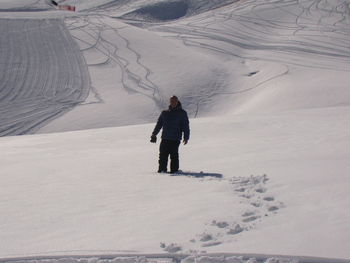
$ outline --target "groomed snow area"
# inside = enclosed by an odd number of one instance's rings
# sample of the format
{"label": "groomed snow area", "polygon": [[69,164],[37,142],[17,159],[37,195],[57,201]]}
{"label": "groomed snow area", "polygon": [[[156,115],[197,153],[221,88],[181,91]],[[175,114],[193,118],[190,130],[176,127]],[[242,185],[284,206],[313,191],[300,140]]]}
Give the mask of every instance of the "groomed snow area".
{"label": "groomed snow area", "polygon": [[2,80],[0,84],[0,124],[0,136],[25,134],[34,132],[58,116],[63,114],[76,105],[84,101],[88,95],[90,87],[90,80],[85,61],[73,39],[64,25],[62,19],[0,19],[0,36],[1,50],[0,57],[2,64],[1,71]]}
{"label": "groomed snow area", "polygon": [[[350,74],[350,0],[270,0],[212,1],[70,0],[57,2],[76,6],[77,12],[58,11],[46,1],[15,0],[0,2],[0,75],[0,135],[28,135],[0,137],[0,262],[65,263],[128,263],[169,262],[195,263],[310,262],[350,262],[350,176]],[[149,138],[160,111],[167,107],[169,95],[177,94],[191,118],[191,138],[188,145],[180,147],[180,163],[182,174],[173,176],[156,173],[158,145],[149,144]],[[186,13],[159,17],[169,12],[169,6]]]}

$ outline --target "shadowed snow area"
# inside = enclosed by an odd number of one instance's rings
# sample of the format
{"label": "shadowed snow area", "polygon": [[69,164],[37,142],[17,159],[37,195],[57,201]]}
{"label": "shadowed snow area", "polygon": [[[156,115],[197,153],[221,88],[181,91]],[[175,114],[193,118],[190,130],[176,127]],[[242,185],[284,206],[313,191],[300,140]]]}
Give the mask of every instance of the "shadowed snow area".
{"label": "shadowed snow area", "polygon": [[53,119],[69,110],[76,105],[84,101],[89,93],[89,77],[84,59],[74,41],[61,20],[49,19],[42,20],[38,19],[0,19],[0,41],[1,45],[0,58],[1,63],[0,72],[2,79],[0,83],[0,136],[32,133]]}
{"label": "shadowed snow area", "polygon": [[133,11],[120,17],[122,18],[131,19],[149,21],[161,21],[174,20],[182,17],[189,16],[197,14],[233,3],[238,1],[236,0],[227,1],[199,0],[181,0],[179,1],[162,1],[152,2],[145,5],[140,8]]}
{"label": "shadowed snow area", "polygon": [[125,18],[133,18],[144,17],[145,20],[165,20],[163,21],[176,19],[182,17],[186,15],[189,7],[187,3],[184,1],[177,1],[175,2],[160,2],[160,3],[147,6],[141,8],[137,10],[123,16]]}
{"label": "shadowed snow area", "polygon": [[[119,0],[115,1],[107,0],[96,1],[94,6],[92,3],[86,3],[80,0],[72,1],[67,0],[67,3],[75,3],[83,10],[90,10],[99,11],[104,10],[104,12],[114,10],[115,15],[133,19],[135,18],[152,21],[156,21],[157,20],[162,21],[177,19],[185,16],[189,16],[201,13],[231,4],[240,0],[146,0]],[[100,2],[100,5],[96,4]]]}

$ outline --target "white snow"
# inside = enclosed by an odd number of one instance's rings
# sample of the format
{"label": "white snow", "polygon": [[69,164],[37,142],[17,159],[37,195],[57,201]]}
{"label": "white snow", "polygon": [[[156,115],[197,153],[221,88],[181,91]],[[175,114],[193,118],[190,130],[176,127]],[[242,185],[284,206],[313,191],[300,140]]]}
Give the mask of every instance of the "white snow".
{"label": "white snow", "polygon": [[[259,258],[246,256],[235,256],[231,255],[223,256],[214,256],[216,255],[208,256],[177,256],[173,255],[166,257],[160,255],[150,254],[152,255],[140,256],[131,256],[129,255],[113,257],[114,256],[107,256],[99,257],[95,256],[90,258],[84,257],[51,258],[47,259],[39,259],[35,258],[31,259],[11,259],[11,261],[5,261],[7,262],[20,263],[24,263],[28,262],[33,263],[60,263],[64,262],[69,263],[134,263],[152,263],[156,262],[169,263],[174,262],[174,260],[178,260],[179,262],[188,263],[196,262],[205,263],[253,263],[258,262],[275,263],[292,263],[299,262],[298,260],[282,257],[271,257],[267,258],[263,256],[259,256]],[[315,261],[307,261],[310,262],[317,262]]]}
{"label": "white snow", "polygon": [[[0,77],[0,119],[1,135],[35,134],[0,138],[0,258],[22,257],[19,261],[46,262],[154,262],[144,253],[175,253],[190,256],[179,258],[184,262],[337,262],[316,257],[350,259],[350,197],[348,190],[350,183],[350,91],[349,87],[350,37],[350,2],[343,0],[264,1],[260,0],[220,1],[190,0],[188,14],[175,21],[160,21],[143,12],[146,5],[161,7],[166,0],[154,1],[66,0],[59,3],[75,5],[78,12],[57,11],[46,1],[0,1]],[[149,144],[149,138],[160,111],[167,107],[168,97],[177,94],[191,117],[191,141],[180,149],[182,175],[172,176],[156,173],[158,145]],[[204,252],[222,254],[216,257],[212,254],[194,256]],[[292,255],[277,260],[273,255]],[[131,258],[117,257],[120,253],[128,254]],[[253,260],[256,254],[268,255]],[[114,255],[107,258],[90,255]],[[239,257],[243,252],[249,257]],[[38,259],[29,256],[45,256]]]}
{"label": "white snow", "polygon": [[[42,135],[1,138],[1,214],[6,216],[1,218],[1,255],[24,255],[62,251],[129,250],[140,252],[161,252],[160,242],[167,244],[176,243],[186,251],[192,249],[214,252],[235,252],[303,255],[348,258],[349,230],[349,214],[348,175],[349,165],[348,107],[316,109],[265,115],[240,115],[228,117],[207,118],[192,120],[193,138],[189,145],[181,148],[181,166],[185,171],[223,174],[223,179],[209,176],[202,178],[182,176],[174,177],[156,174],[157,147],[149,144],[147,135],[151,132],[153,125],[143,125],[75,132]],[[231,229],[235,229],[238,224],[245,230],[232,236]],[[204,242],[199,240],[207,233],[213,237]],[[213,221],[226,223],[223,228]]]}
{"label": "white snow", "polygon": [[23,19],[0,19],[1,34],[0,38],[1,46],[6,48],[0,55],[3,65],[2,69],[3,77],[0,86],[1,92],[0,101],[1,125],[0,136],[24,134],[35,131],[40,127],[44,125],[54,118],[66,112],[71,108],[85,100],[88,95],[90,87],[90,80],[85,62],[69,32],[65,29],[61,20],[53,19],[49,20],[33,19],[29,20]]}

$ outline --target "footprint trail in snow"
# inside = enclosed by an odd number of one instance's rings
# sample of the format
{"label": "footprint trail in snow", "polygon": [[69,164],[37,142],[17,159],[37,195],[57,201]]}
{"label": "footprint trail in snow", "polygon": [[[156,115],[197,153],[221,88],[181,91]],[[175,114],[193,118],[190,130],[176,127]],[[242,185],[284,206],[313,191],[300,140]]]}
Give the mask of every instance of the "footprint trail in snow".
{"label": "footprint trail in snow", "polygon": [[275,214],[284,206],[283,202],[278,201],[275,197],[269,194],[268,187],[269,178],[265,175],[252,175],[249,177],[233,177],[229,181],[233,189],[233,193],[239,197],[239,204],[243,209],[243,213],[232,215],[231,219],[226,221],[214,219],[209,223],[207,223],[204,231],[189,241],[189,244],[181,244],[173,243],[169,244],[161,243],[161,247],[165,251],[172,253],[181,251],[185,248],[191,247],[194,251],[198,251],[198,249],[204,249],[210,247],[215,247],[238,237],[248,231],[252,231],[259,225],[257,224],[271,215]]}

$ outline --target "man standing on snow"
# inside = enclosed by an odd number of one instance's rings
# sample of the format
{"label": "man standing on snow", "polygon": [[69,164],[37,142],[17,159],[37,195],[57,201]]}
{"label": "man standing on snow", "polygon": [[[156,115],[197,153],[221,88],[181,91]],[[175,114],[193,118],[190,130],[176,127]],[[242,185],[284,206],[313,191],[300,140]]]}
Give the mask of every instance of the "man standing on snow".
{"label": "man standing on snow", "polygon": [[170,172],[174,173],[178,172],[179,168],[179,156],[178,151],[179,147],[182,137],[182,133],[184,134],[184,138],[183,142],[185,146],[188,142],[190,134],[189,123],[187,112],[183,110],[180,102],[176,96],[172,96],[170,99],[170,105],[168,109],[163,111],[159,117],[156,125],[153,131],[151,138],[151,143],[156,143],[157,138],[156,136],[163,127],[162,136],[161,135],[162,140],[160,145],[159,166],[158,173],[167,172],[168,155],[170,155],[171,162],[170,167]]}

